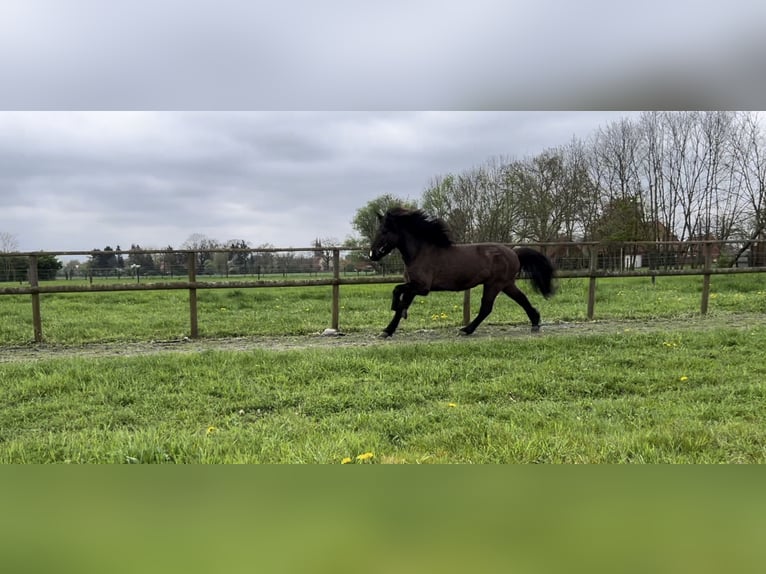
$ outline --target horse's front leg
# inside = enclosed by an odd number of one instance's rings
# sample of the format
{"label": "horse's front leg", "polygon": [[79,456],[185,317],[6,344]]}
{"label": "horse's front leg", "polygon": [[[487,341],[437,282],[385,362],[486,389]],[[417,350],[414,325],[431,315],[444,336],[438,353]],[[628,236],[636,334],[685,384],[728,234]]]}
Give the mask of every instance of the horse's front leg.
{"label": "horse's front leg", "polygon": [[401,319],[407,317],[407,310],[417,294],[420,294],[416,287],[409,284],[403,284],[395,286],[394,293],[394,299],[392,305],[392,309],[395,314],[388,326],[383,330],[382,337],[389,337],[393,335],[397,328]]}
{"label": "horse's front leg", "polygon": [[394,287],[392,294],[392,299],[391,310],[395,312],[400,308],[401,304],[402,297],[407,288],[407,284],[399,284]]}
{"label": "horse's front leg", "polygon": [[399,284],[393,289],[391,309],[392,311],[396,312],[401,309],[402,314],[400,318],[407,319],[408,315],[408,308],[413,300],[409,297],[409,301],[405,301],[408,291],[408,284]]}

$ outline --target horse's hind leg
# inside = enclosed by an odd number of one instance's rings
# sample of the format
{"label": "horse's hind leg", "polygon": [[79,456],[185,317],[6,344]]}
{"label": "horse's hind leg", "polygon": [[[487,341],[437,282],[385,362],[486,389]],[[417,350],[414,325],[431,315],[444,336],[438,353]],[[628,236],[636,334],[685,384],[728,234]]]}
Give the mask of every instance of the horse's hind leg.
{"label": "horse's hind leg", "polygon": [[525,294],[514,284],[507,288],[503,292],[517,303],[525,310],[532,325],[532,331],[535,332],[539,331],[540,327],[540,312],[533,306],[532,306]]}
{"label": "horse's hind leg", "polygon": [[494,302],[499,292],[496,288],[485,285],[484,288],[479,312],[472,322],[459,330],[464,334],[468,335],[472,334],[481,323],[491,312],[493,308]]}

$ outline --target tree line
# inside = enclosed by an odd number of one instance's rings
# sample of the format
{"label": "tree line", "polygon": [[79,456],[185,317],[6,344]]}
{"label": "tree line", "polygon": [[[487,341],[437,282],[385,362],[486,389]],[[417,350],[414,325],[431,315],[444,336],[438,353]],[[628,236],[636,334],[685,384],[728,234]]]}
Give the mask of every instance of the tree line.
{"label": "tree line", "polygon": [[[404,199],[392,194],[382,195],[358,209],[352,222],[356,234],[341,243],[346,248],[367,248],[377,227],[377,214],[396,204],[418,207],[447,221],[457,242],[499,241],[505,243],[579,241],[621,242],[632,241],[690,241],[704,239],[741,241],[735,259],[750,247],[762,247],[766,238],[766,137],[762,118],[754,112],[701,111],[662,112],[652,111],[606,124],[584,139],[576,139],[525,158],[494,157],[465,171],[434,175],[417,199]],[[194,233],[180,248],[196,250],[198,273],[220,275],[291,272],[329,268],[332,254],[326,247],[340,244],[335,239],[316,239],[314,253],[307,254],[236,251],[252,248],[247,241],[239,239],[222,242]],[[131,273],[172,275],[187,273],[185,255],[168,246],[161,254],[122,253],[120,247],[107,246],[84,263],[70,262],[64,268],[66,273],[116,274]],[[14,250],[12,237],[0,234],[0,280],[26,279],[26,263],[2,253]],[[370,266],[363,251],[346,254],[344,265],[360,270]],[[61,263],[41,261],[40,278],[56,275]],[[251,249],[274,249],[269,243]],[[140,245],[133,244],[129,251],[141,251]]]}
{"label": "tree line", "polygon": [[[15,281],[23,282],[28,281],[29,267],[29,262],[27,258],[9,255],[12,251],[18,251],[18,243],[14,235],[8,232],[0,231],[0,282]],[[62,264],[55,256],[47,255],[42,255],[37,258],[37,271],[38,279],[43,280],[47,280],[54,279],[58,271],[62,268]]]}
{"label": "tree line", "polygon": [[80,275],[107,277],[129,275],[151,275],[180,276],[188,274],[189,263],[186,251],[194,251],[196,273],[200,275],[218,275],[222,276],[301,273],[327,271],[331,269],[332,251],[328,248],[339,243],[332,239],[315,239],[312,252],[278,252],[272,244],[267,243],[254,247],[247,241],[240,239],[221,242],[201,234],[192,234],[178,250],[169,245],[162,250],[142,248],[139,244],[131,244],[130,250],[122,250],[118,244],[114,249],[110,246],[95,250],[86,262],[72,261],[65,266],[65,273],[75,276]]}
{"label": "tree line", "polygon": [[406,201],[391,195],[379,197],[358,211],[353,226],[368,241],[375,229],[374,211],[399,203],[409,203],[447,221],[457,242],[497,241],[506,243],[576,241],[624,242],[629,241],[685,241],[706,239],[742,241],[739,255],[757,239],[763,239],[766,228],[766,141],[761,118],[754,112],[702,111],[666,112],[644,112],[634,119],[624,118],[601,127],[585,139],[576,139],[528,158],[489,158],[485,163],[462,172],[437,175],[428,184],[418,201]]}

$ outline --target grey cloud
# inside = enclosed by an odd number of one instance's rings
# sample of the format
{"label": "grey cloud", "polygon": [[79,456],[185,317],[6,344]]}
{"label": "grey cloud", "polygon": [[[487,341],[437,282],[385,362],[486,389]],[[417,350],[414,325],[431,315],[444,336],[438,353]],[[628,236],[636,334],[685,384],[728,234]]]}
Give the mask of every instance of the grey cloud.
{"label": "grey cloud", "polygon": [[766,42],[759,28],[766,15],[766,5],[746,0],[732,0],[725,5],[697,1],[621,3],[593,0],[578,2],[475,0],[470,3],[448,3],[432,0],[368,3],[343,0],[270,3],[223,0],[214,3],[150,2],[111,3],[89,0],[24,2],[11,0],[0,21],[0,107],[7,109],[360,109],[563,109],[624,108],[626,98],[637,108],[669,107],[664,102],[692,107],[718,101],[718,107],[754,107],[764,83],[757,64]]}
{"label": "grey cloud", "polygon": [[0,230],[16,234],[22,249],[77,250],[106,245],[179,246],[191,233],[202,233],[220,240],[239,238],[256,245],[268,242],[280,246],[308,246],[315,237],[334,237],[341,240],[352,233],[350,223],[357,209],[384,192],[415,200],[433,177],[474,167],[495,156],[520,157],[568,142],[574,134],[585,138],[601,124],[624,113],[426,112],[318,112],[93,112],[0,112]]}

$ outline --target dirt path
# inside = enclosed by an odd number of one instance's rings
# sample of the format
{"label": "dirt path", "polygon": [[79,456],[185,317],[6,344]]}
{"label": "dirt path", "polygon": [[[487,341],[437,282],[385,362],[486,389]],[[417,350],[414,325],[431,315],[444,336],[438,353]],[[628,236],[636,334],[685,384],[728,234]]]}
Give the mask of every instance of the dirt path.
{"label": "dirt path", "polygon": [[[457,330],[444,328],[429,330],[408,331],[404,327],[392,339],[380,339],[372,332],[350,333],[340,336],[261,336],[215,339],[185,339],[164,341],[104,343],[91,343],[75,346],[45,344],[7,347],[0,347],[0,363],[75,357],[122,357],[172,352],[179,353],[192,353],[212,350],[231,351],[246,351],[258,349],[280,350],[350,347],[406,344],[457,339]],[[717,329],[721,328],[746,329],[766,325],[766,314],[726,314],[675,319],[602,321],[543,324],[540,334],[532,334],[526,325],[511,325],[483,324],[469,340],[545,337],[556,336],[584,336],[602,334],[614,334],[652,332],[669,332]]]}

